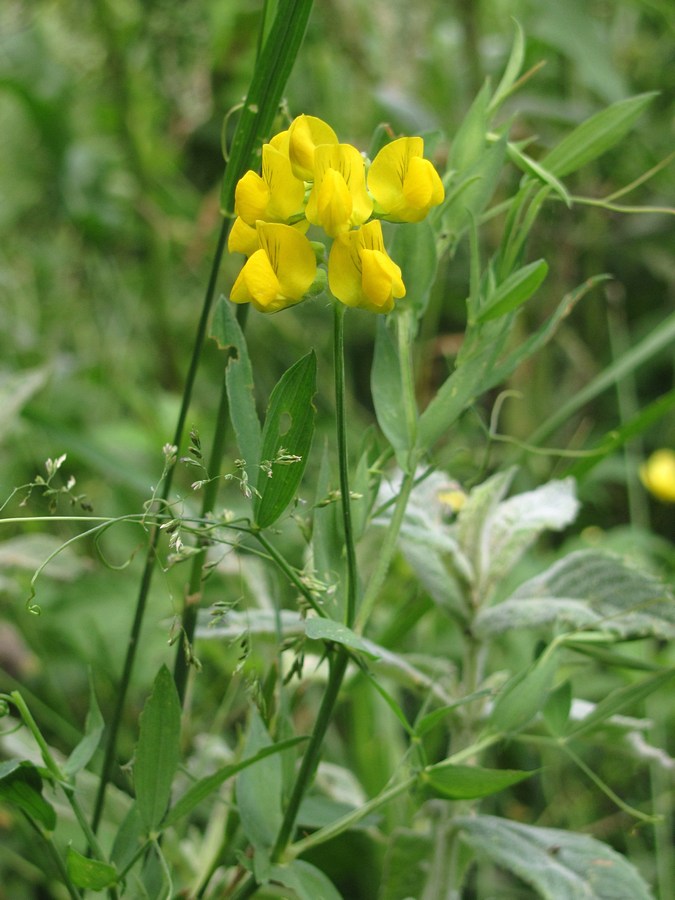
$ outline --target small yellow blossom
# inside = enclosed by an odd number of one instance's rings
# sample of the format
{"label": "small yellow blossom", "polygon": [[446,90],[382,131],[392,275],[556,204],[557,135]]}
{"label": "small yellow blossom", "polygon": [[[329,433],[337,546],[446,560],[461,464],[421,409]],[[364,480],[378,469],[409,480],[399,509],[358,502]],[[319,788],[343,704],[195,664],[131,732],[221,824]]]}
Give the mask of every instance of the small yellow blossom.
{"label": "small yellow blossom", "polygon": [[314,181],[314,161],[316,147],[321,145],[338,143],[338,137],[329,125],[319,118],[306,115],[301,115],[294,119],[288,130],[288,153],[293,170],[297,177],[307,181]]}
{"label": "small yellow blossom", "polygon": [[260,247],[257,230],[256,228],[246,223],[241,217],[237,217],[234,222],[228,236],[228,251],[233,252],[241,253],[249,257]]}
{"label": "small yellow blossom", "polygon": [[394,305],[394,299],[406,296],[400,267],[393,262],[385,251],[380,221],[373,220],[360,228],[337,236],[333,243],[328,264],[329,287],[333,295],[347,306],[363,308],[378,313],[389,313]]}
{"label": "small yellow blossom", "polygon": [[269,313],[278,311],[301,301],[310,288],[316,276],[316,260],[314,250],[305,236],[293,227],[283,224],[258,221],[256,227],[260,248],[253,253],[243,267],[231,291],[230,298],[235,303],[250,303],[261,312]]}
{"label": "small yellow blossom", "polygon": [[426,216],[431,208],[441,203],[444,198],[443,184],[433,165],[423,157],[424,146],[422,137],[406,137],[394,141],[384,146],[373,160],[368,173],[368,188],[375,201],[375,212],[383,218],[400,222],[419,222]]}
{"label": "small yellow blossom", "polygon": [[645,487],[658,499],[667,502],[675,503],[675,451],[668,449],[661,449],[654,452],[640,468],[640,477]]}
{"label": "small yellow blossom", "polygon": [[366,190],[364,159],[356,148],[349,144],[319,145],[314,155],[315,181],[307,203],[306,216],[310,223],[321,226],[329,236],[334,237],[354,226],[359,226],[370,217],[372,210],[372,202]]}
{"label": "small yellow blossom", "polygon": [[260,175],[250,170],[238,181],[235,191],[235,212],[247,224],[253,227],[257,220],[287,223],[291,218],[301,213],[305,194],[304,182],[293,174],[289,157],[270,143],[263,146],[262,153],[262,174]]}

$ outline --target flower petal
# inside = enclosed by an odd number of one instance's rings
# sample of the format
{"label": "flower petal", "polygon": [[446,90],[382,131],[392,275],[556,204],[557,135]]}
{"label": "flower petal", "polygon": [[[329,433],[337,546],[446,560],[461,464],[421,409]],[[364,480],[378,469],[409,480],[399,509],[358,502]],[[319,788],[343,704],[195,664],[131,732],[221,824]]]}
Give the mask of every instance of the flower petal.
{"label": "flower petal", "polygon": [[330,290],[334,297],[344,304],[351,307],[359,306],[362,297],[361,265],[355,231],[337,235],[333,242],[328,261],[328,278]]}
{"label": "flower petal", "polygon": [[278,280],[278,291],[285,301],[284,306],[300,301],[311,287],[316,275],[316,257],[313,249],[307,238],[295,228],[283,224],[258,222],[257,227],[261,246],[265,251]]}
{"label": "flower petal", "polygon": [[268,221],[285,221],[302,211],[305,193],[304,182],[293,174],[290,161],[283,153],[269,144],[264,144],[262,152],[262,176],[269,189],[269,200],[264,216],[257,216]]}
{"label": "flower petal", "polygon": [[289,128],[289,156],[295,175],[306,181],[312,181],[314,177],[314,154],[317,146],[323,144],[338,144],[337,136],[331,127],[321,119],[312,116],[302,115],[293,120]]}
{"label": "flower petal", "polygon": [[249,257],[260,247],[257,230],[253,227],[245,223],[241,217],[237,217],[233,224],[228,237],[228,251],[242,253]]}
{"label": "flower petal", "polygon": [[247,224],[254,226],[257,219],[263,218],[270,198],[270,189],[263,177],[249,169],[238,182],[235,189],[235,211]]}
{"label": "flower petal", "polygon": [[314,185],[307,204],[306,215],[309,221],[324,228],[329,235],[333,237],[353,226],[361,225],[372,213],[372,202],[366,190],[365,179],[365,166],[363,158],[356,148],[347,144],[317,146],[315,153],[315,178]]}

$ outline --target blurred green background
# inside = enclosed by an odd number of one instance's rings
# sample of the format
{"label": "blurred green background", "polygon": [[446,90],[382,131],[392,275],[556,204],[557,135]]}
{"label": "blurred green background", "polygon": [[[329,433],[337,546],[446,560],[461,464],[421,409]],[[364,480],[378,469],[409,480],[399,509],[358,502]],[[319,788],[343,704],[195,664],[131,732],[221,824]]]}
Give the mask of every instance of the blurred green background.
{"label": "blurred green background", "polygon": [[[67,0],[7,0],[0,8],[0,502],[44,469],[44,461],[68,453],[63,469],[98,515],[138,512],[162,473],[162,447],[172,436],[219,224],[223,120],[245,95],[256,51],[260,4],[233,0]],[[675,11],[670,0],[563,0],[559,3],[489,0],[325,0],[318,2],[286,94],[288,113],[319,115],[345,140],[367,150],[373,130],[381,121],[406,134],[443,132],[435,153],[442,168],[454,133],[486,77],[499,78],[508,57],[517,18],[528,37],[525,69],[538,68],[501,111],[515,138],[537,135],[529,153],[541,155],[576,124],[615,100],[646,91],[660,91],[635,130],[620,146],[568,180],[574,195],[605,198],[659,164],[675,147]],[[549,260],[550,277],[519,320],[522,331],[544,319],[566,293],[599,271],[614,277],[582,301],[551,345],[510,382],[525,398],[507,400],[498,424],[500,431],[523,442],[550,413],[675,310],[674,216],[664,213],[623,214],[552,201],[544,212],[528,254]],[[29,616],[24,605],[31,573],[78,526],[33,526],[5,527],[0,535],[0,619],[8,630],[0,649],[0,690],[22,683],[41,697],[53,740],[67,745],[87,709],[86,664],[96,660],[104,710],[113,696],[138,580],[143,534],[122,525],[104,539],[102,550],[112,564],[132,563],[121,572],[110,572],[97,559],[92,541],[61,556],[40,585],[41,618]],[[675,447],[675,420],[670,415],[627,449],[605,460],[579,485],[584,508],[577,531],[606,546],[630,547],[668,578],[675,576],[673,507],[652,500],[636,480],[639,461],[655,447]],[[331,315],[320,299],[271,318],[250,314],[248,334],[261,407],[282,371],[313,345],[320,360],[319,430],[331,433]],[[589,447],[630,414],[675,386],[674,357],[671,347],[654,356],[617,390],[609,389],[549,439],[553,447]],[[419,400],[426,401],[444,378],[461,339],[468,280],[467,249],[463,244],[441,272],[421,338]],[[369,390],[373,316],[348,316],[350,415],[354,445],[373,418]],[[181,568],[157,577],[147,629],[148,649],[137,672],[139,694],[166,653],[166,635],[182,596],[185,574]],[[497,393],[460,421],[438,458],[460,481],[478,478],[485,451],[484,428]],[[189,420],[208,447],[224,362],[212,341],[206,349]],[[671,163],[621,201],[654,208],[673,205],[675,169]],[[555,456],[523,455],[523,483],[537,483],[567,468]],[[46,515],[48,504],[35,492],[26,510],[19,507],[21,492],[6,506],[3,515]],[[487,254],[497,246],[502,219],[496,218],[481,231]],[[504,173],[495,202],[510,196],[521,176],[514,168]],[[218,288],[226,294],[241,261],[226,258]],[[512,446],[492,447],[490,468],[515,459]],[[190,510],[190,470],[179,475],[176,489]],[[121,754],[130,752],[135,735],[131,729]],[[238,503],[232,487],[221,503]]]}

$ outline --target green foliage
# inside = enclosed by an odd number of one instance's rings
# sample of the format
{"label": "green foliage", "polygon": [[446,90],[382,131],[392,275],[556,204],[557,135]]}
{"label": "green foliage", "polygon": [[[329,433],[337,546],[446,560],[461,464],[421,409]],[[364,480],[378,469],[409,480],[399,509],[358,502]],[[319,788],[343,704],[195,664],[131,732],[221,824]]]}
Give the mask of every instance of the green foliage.
{"label": "green foliage", "polygon": [[[354,3],[353,8],[280,0],[255,9],[239,3],[124,4],[98,0],[85,11],[47,4],[4,10],[0,90],[0,292],[0,471],[0,832],[0,884],[13,900],[107,892],[111,900],[138,897],[430,900],[443,896],[668,898],[673,860],[670,808],[675,557],[670,506],[649,498],[639,481],[640,462],[654,447],[673,447],[672,178],[672,32],[666,4],[443,4]],[[318,287],[305,302],[270,318],[236,311],[225,295],[236,273],[223,225],[210,272],[211,238],[244,170],[258,165],[261,144],[301,112],[320,116],[371,156],[398,135],[419,134],[443,179],[446,199],[421,222],[385,225],[386,250],[401,269],[407,292],[387,318],[350,309],[344,320],[346,392],[341,394],[341,339],[331,347],[330,299]],[[226,286],[209,324],[211,300],[220,281]]]}

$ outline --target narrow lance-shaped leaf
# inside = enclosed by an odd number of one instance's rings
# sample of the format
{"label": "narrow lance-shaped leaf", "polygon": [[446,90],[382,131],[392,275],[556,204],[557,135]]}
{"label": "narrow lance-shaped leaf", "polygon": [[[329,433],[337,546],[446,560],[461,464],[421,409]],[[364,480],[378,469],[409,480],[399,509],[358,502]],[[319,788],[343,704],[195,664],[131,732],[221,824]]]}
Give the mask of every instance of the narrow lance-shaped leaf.
{"label": "narrow lance-shaped leaf", "polygon": [[249,484],[255,489],[258,480],[261,445],[261,429],[254,398],[254,380],[246,340],[234,313],[232,305],[226,298],[221,296],[215,311],[212,327],[212,335],[220,347],[227,352],[226,373],[226,382],[230,415],[236,436],[240,454],[245,461]]}
{"label": "narrow lance-shaped leaf", "polygon": [[262,435],[261,464],[269,467],[269,477],[262,473],[259,482],[259,497],[256,504],[255,517],[257,525],[261,528],[269,527],[281,516],[297,492],[307,461],[313,435],[315,411],[312,400],[316,390],[316,358],[313,350],[291,367],[282,377],[272,393]]}
{"label": "narrow lance-shaped leaf", "polygon": [[410,443],[405,415],[402,410],[401,395],[402,390],[401,369],[397,346],[391,323],[383,316],[377,316],[375,346],[371,376],[371,391],[378,424],[394,450],[404,461],[406,452],[410,449]]}
{"label": "narrow lance-shaped leaf", "polygon": [[147,832],[156,829],[164,815],[168,805],[172,783],[179,761],[179,748],[181,709],[174,681],[166,666],[163,665],[156,676],[152,692],[145,705],[140,718],[140,731],[134,766],[134,781],[136,792],[136,799],[141,820]]}
{"label": "narrow lance-shaped leaf", "polygon": [[582,167],[598,157],[617,144],[632,127],[646,107],[656,95],[656,91],[638,95],[615,103],[585,121],[564,138],[542,161],[542,165],[556,177],[564,176]]}
{"label": "narrow lance-shaped leaf", "polygon": [[475,766],[453,765],[447,761],[425,768],[420,777],[422,785],[426,786],[434,795],[456,800],[478,799],[497,793],[531,776],[533,772],[502,769],[488,769]]}
{"label": "narrow lance-shaped leaf", "polygon": [[221,209],[224,215],[233,214],[235,186],[250,162],[257,139],[267,136],[301,44],[314,0],[288,0],[283,4],[279,4],[276,15],[255,69],[229,152],[229,156],[221,193]]}
{"label": "narrow lance-shaped leaf", "polygon": [[545,260],[541,259],[523,267],[510,275],[487,300],[477,317],[478,321],[482,322],[497,318],[517,309],[523,304],[534,294],[545,278],[548,272],[548,265]]}
{"label": "narrow lance-shaped leaf", "polygon": [[[236,785],[237,803],[243,829],[248,839],[256,850],[264,856],[272,848],[282,822],[282,772],[281,761],[278,755],[269,755],[253,768],[248,768],[239,774]],[[256,708],[253,706],[250,717],[249,727],[244,750],[245,754],[251,756],[274,745]]]}
{"label": "narrow lance-shaped leaf", "polygon": [[89,710],[85,724],[85,735],[71,753],[63,768],[66,775],[72,777],[87,765],[97,750],[104,728],[104,722],[97,701],[92,677],[90,672],[90,689]]}

